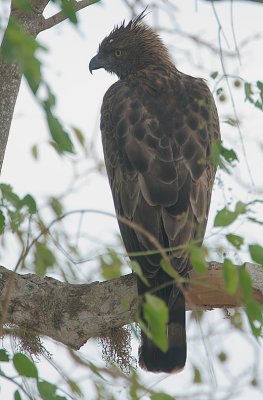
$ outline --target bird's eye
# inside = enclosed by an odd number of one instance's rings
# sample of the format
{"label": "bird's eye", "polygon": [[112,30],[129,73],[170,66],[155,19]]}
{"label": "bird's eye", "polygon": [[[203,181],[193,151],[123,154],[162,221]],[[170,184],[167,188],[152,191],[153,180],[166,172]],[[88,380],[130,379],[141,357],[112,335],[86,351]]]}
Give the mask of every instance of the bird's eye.
{"label": "bird's eye", "polygon": [[123,53],[122,50],[118,49],[117,48],[114,52],[115,56],[118,57],[122,56]]}

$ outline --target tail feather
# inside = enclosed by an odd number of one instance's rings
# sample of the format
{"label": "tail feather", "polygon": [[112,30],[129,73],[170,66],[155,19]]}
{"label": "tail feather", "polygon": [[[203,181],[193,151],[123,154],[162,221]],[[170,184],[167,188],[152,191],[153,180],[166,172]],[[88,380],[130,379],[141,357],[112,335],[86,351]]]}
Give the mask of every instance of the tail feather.
{"label": "tail feather", "polygon": [[[141,336],[142,342],[139,351],[139,363],[142,368],[154,372],[165,372],[169,373],[174,372],[178,372],[184,368],[186,360],[187,348],[186,341],[185,318],[185,299],[181,291],[172,284],[163,290],[157,291],[156,294],[166,302],[169,310],[169,319],[167,327],[168,345],[169,346],[167,352],[162,352],[142,331]],[[139,294],[142,288],[138,284]]]}

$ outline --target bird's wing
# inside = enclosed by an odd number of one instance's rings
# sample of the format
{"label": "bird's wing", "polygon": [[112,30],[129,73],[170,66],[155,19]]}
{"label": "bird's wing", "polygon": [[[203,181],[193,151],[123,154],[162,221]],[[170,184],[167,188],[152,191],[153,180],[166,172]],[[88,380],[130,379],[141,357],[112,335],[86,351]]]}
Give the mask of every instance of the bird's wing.
{"label": "bird's wing", "polygon": [[[213,98],[205,83],[201,80],[181,74],[167,77],[148,73],[138,82],[119,81],[106,93],[102,108],[101,129],[107,170],[117,213],[141,226],[157,239],[163,247],[176,247],[174,266],[183,275],[190,266],[185,261],[187,256],[185,247],[194,238],[198,236],[202,242],[207,219],[215,170],[211,157],[211,143],[219,137],[219,126],[217,113]],[[151,250],[155,247],[151,240],[142,233],[120,223],[123,240],[128,252]],[[159,257],[149,255],[143,271],[151,275],[159,269]]]}

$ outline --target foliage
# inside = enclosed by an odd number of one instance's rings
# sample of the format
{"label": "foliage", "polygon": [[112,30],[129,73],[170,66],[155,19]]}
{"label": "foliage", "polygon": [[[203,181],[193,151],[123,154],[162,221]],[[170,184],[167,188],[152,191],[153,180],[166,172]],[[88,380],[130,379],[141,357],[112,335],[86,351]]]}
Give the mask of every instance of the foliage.
{"label": "foliage", "polygon": [[11,380],[19,387],[14,393],[14,400],[22,400],[27,392],[19,382],[26,377],[26,378],[30,378],[31,382],[35,382],[37,390],[37,395],[39,399],[48,400],[66,400],[70,397],[61,396],[59,388],[56,385],[41,379],[39,376],[38,370],[35,363],[29,358],[25,355],[21,353],[16,353],[12,356],[6,351],[2,349],[0,352],[0,362],[6,364],[8,363],[14,367],[18,374],[18,376],[14,378],[12,375],[8,375],[3,372],[2,367],[0,370],[0,376],[5,379]]}
{"label": "foliage", "polygon": [[245,92],[245,101],[248,101],[261,111],[263,111],[263,82],[262,82],[258,80],[256,83],[245,82],[244,88]]}
{"label": "foliage", "polygon": [[167,334],[166,334],[168,318],[168,309],[164,301],[156,296],[149,293],[145,294],[145,300],[143,303],[143,313],[147,324],[140,320],[140,326],[147,335],[163,352],[167,351],[168,347]]}

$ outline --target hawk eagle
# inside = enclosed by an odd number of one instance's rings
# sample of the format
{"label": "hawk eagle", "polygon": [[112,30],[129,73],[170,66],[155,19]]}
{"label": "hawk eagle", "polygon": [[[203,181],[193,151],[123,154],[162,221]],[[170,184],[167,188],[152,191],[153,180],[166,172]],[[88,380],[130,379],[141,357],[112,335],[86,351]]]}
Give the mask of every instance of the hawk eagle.
{"label": "hawk eagle", "polygon": [[[191,267],[187,245],[194,239],[201,245],[206,226],[212,189],[216,168],[211,159],[211,145],[220,138],[218,115],[212,95],[204,80],[184,74],[177,69],[160,37],[148,26],[142,20],[145,14],[143,13],[127,24],[123,23],[115,28],[101,43],[97,54],[90,62],[89,67],[91,71],[101,68],[118,76],[119,80],[109,88],[104,97],[101,112],[101,131],[106,167],[117,215],[124,217],[118,223],[127,252],[145,252],[155,249],[152,243],[142,230],[135,229],[137,225],[148,231],[165,249],[172,248],[168,254],[174,269],[183,277],[187,277]],[[169,310],[167,333],[169,348],[163,353],[142,331],[142,342],[139,352],[139,361],[142,368],[155,372],[172,372],[184,368],[186,358],[185,299],[182,291],[171,277],[165,273],[160,265],[161,257],[159,253],[135,257],[150,285],[149,287],[139,278],[137,279],[138,293],[142,299],[145,293],[149,291],[165,301]],[[133,223],[128,225],[124,223],[124,218]],[[143,319],[142,305],[141,314]]]}

